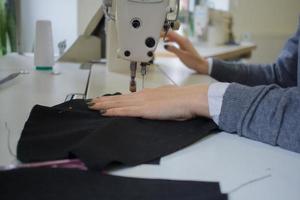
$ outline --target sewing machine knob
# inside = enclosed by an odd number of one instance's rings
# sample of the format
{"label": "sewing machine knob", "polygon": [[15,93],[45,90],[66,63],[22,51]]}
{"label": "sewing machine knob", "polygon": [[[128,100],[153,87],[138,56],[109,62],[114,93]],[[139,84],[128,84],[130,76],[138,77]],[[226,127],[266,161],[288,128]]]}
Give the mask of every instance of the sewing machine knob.
{"label": "sewing machine knob", "polygon": [[128,57],[131,55],[131,52],[127,50],[127,51],[124,52],[124,54],[127,58]]}
{"label": "sewing machine knob", "polygon": [[154,38],[150,37],[146,39],[145,43],[148,48],[153,48],[155,46],[156,42]]}
{"label": "sewing machine knob", "polygon": [[146,54],[150,57],[153,57],[153,53],[154,52],[150,51]]}
{"label": "sewing machine knob", "polygon": [[137,29],[140,28],[141,24],[141,22],[137,19],[136,19],[132,21],[132,24],[133,28]]}

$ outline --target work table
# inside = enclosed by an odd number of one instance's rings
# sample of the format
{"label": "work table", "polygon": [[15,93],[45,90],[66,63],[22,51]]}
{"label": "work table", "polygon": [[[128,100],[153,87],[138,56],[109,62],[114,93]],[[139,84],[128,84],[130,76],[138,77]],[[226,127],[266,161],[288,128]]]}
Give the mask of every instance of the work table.
{"label": "work table", "polygon": [[[298,200],[300,196],[300,154],[295,153],[234,135],[223,132],[208,137],[187,148],[163,158],[160,165],[143,165],[110,171],[111,174],[130,177],[153,178],[184,180],[215,181],[220,182],[222,192],[227,193],[248,182],[259,178],[263,179],[239,189],[229,195],[229,199],[235,200],[254,200],[279,200],[283,199]],[[87,96],[92,97],[109,92],[123,92],[128,91],[129,77],[123,74],[108,73],[105,65],[97,64],[93,66],[90,75],[89,70],[81,70],[79,64],[65,63],[58,63],[56,67],[62,73],[54,75],[48,72],[35,71],[33,67],[33,57],[13,54],[0,59],[0,74],[17,72],[21,70],[29,70],[29,75],[22,75],[0,87],[0,165],[7,165],[16,160],[9,152],[7,145],[8,141],[14,153],[22,129],[32,107],[36,104],[51,106],[63,102],[68,94],[75,93],[85,93],[87,88]],[[155,60],[158,67],[151,68],[145,82],[147,87],[155,87],[167,84],[186,85],[198,83],[210,83],[215,81],[207,76],[199,75],[188,69],[176,58],[168,57]],[[5,125],[6,123],[10,131],[10,141],[8,137],[8,131]],[[138,76],[138,86],[142,77]]]}
{"label": "work table", "polygon": [[86,87],[89,70],[79,70],[79,64],[74,64],[68,63],[56,65],[56,70],[59,70],[60,74],[55,75],[50,72],[36,71],[33,66],[33,55],[21,56],[13,54],[0,58],[0,72],[1,78],[6,75],[21,71],[28,71],[29,74],[20,75],[14,79],[0,86],[0,165],[6,165],[15,160],[15,158],[9,154],[8,147],[8,132],[10,132],[10,145],[12,148],[14,153],[16,152],[15,148],[25,122],[28,117],[33,106],[37,104],[48,106],[52,106],[63,102],[68,94],[75,93],[84,93]]}

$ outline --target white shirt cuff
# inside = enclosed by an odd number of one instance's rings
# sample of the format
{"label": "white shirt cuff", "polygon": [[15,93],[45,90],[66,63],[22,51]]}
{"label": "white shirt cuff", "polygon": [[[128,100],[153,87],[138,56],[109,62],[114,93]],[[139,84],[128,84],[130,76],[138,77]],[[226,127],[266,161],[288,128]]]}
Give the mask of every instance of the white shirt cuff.
{"label": "white shirt cuff", "polygon": [[212,70],[213,66],[213,59],[211,58],[207,58],[208,66],[208,75],[211,75]]}
{"label": "white shirt cuff", "polygon": [[218,125],[219,125],[219,117],[220,117],[223,100],[224,95],[226,91],[230,84],[229,83],[225,83],[217,82],[218,83],[214,83],[209,86],[208,95],[209,113],[214,122]]}

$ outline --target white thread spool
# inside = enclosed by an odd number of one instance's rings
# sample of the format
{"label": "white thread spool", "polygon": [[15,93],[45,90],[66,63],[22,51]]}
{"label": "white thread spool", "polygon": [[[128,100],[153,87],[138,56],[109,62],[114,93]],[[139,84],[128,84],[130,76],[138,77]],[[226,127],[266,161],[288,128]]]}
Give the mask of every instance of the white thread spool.
{"label": "white thread spool", "polygon": [[55,63],[54,58],[53,39],[52,30],[52,26],[51,21],[43,20],[41,20],[36,22],[36,35],[35,44],[34,55],[35,65],[37,70],[52,70]]}

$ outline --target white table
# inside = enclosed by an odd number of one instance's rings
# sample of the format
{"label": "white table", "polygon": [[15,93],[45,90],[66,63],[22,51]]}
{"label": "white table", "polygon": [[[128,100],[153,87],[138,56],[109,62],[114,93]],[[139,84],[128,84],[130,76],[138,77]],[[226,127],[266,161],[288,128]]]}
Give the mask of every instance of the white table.
{"label": "white table", "polygon": [[14,153],[16,152],[16,146],[25,122],[29,116],[30,112],[34,105],[39,104],[47,106],[52,106],[63,102],[68,94],[75,93],[85,93],[89,70],[79,70],[79,64],[61,64],[55,65],[56,69],[60,71],[60,75],[54,75],[48,72],[43,72],[34,70],[33,63],[33,59],[32,55],[25,56],[21,56],[14,54],[13,54],[0,58],[0,75],[8,75],[11,73],[18,72],[21,70],[26,70],[30,73],[27,75],[22,75],[0,86],[0,165],[6,165],[15,160],[15,158],[9,154],[8,147],[8,131],[5,125],[6,123],[11,133],[10,147],[11,146]]}
{"label": "white table", "polygon": [[[260,177],[268,176],[268,178],[252,183],[229,195],[231,200],[280,200],[285,199],[298,200],[300,196],[300,154],[291,152],[227,133],[220,133],[208,137],[201,141],[169,156],[162,158],[160,165],[144,165],[112,171],[111,174],[130,177],[157,178],[185,180],[215,181],[220,182],[222,191],[226,193],[247,182]],[[14,71],[22,69],[29,69],[31,73],[17,78],[3,87],[0,87],[0,165],[8,164],[15,159],[9,155],[6,144],[7,136],[3,122],[8,122],[12,133],[11,146],[15,148],[20,133],[31,108],[34,104],[53,105],[62,102],[67,94],[78,92],[82,93],[85,89],[88,72],[79,70],[78,65],[66,64],[60,64],[62,74],[58,76],[32,70],[32,58],[12,55],[0,60],[0,71]],[[205,76],[200,76],[187,69],[175,58],[160,58],[157,62],[160,68],[152,68],[146,79],[146,86],[151,87],[167,84],[187,85],[197,83],[207,83],[215,80]],[[125,74],[109,73],[104,65],[94,65],[92,72],[91,80],[89,87],[88,96],[93,97],[108,92],[120,91],[124,92],[128,90],[129,77]],[[138,76],[139,86],[141,80]]]}

